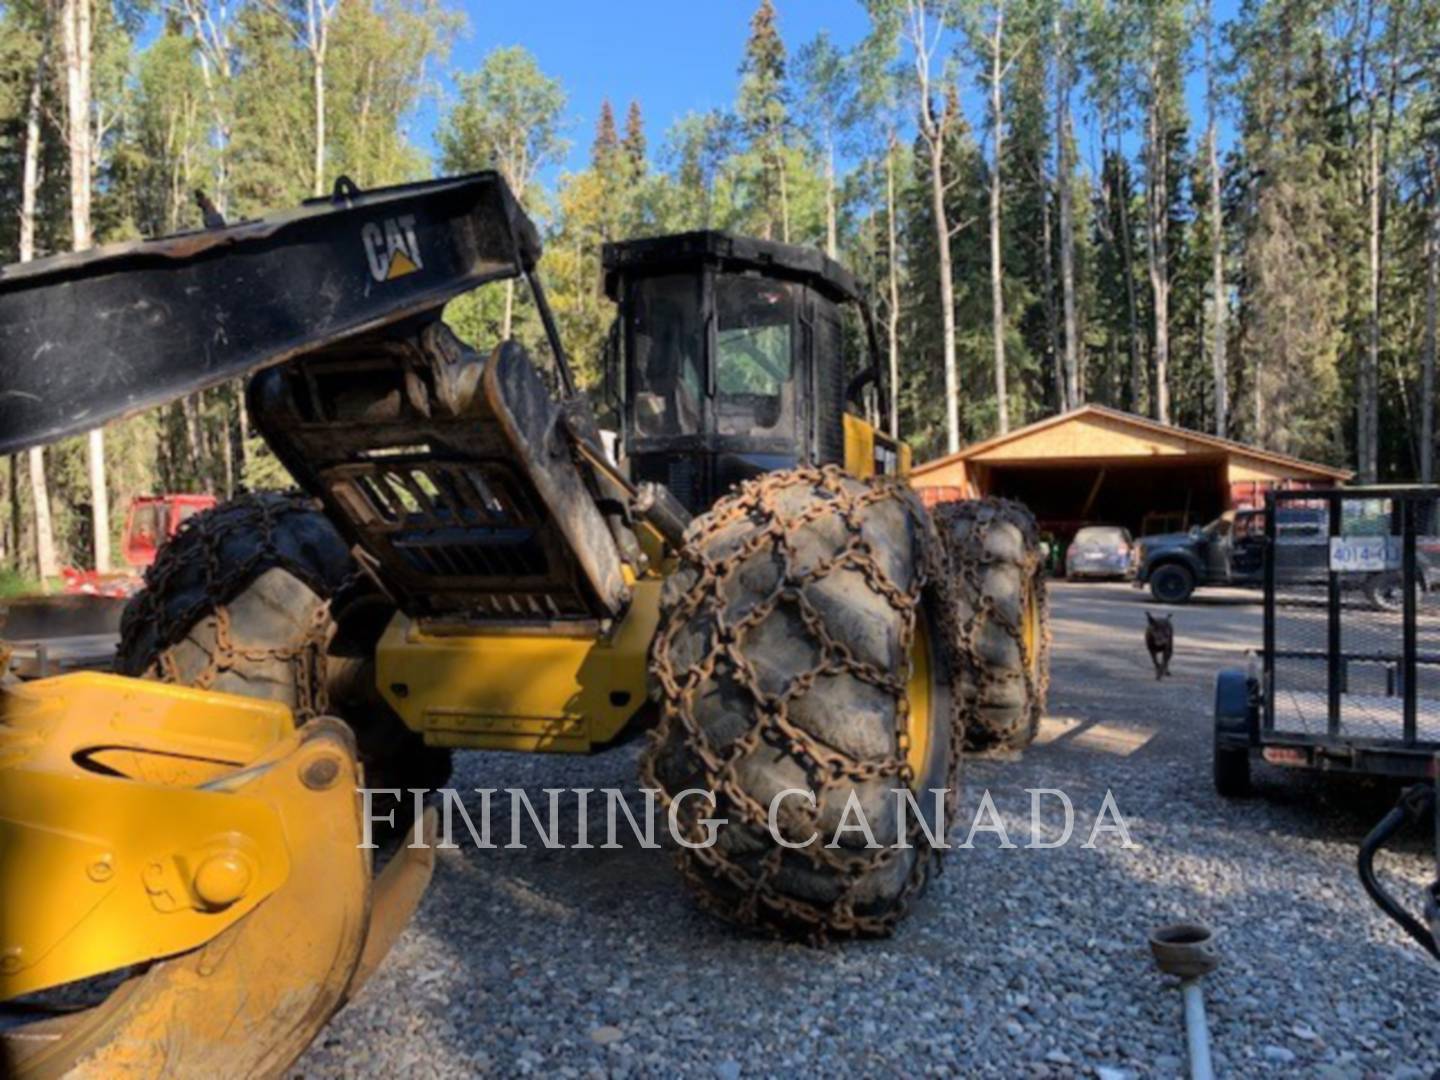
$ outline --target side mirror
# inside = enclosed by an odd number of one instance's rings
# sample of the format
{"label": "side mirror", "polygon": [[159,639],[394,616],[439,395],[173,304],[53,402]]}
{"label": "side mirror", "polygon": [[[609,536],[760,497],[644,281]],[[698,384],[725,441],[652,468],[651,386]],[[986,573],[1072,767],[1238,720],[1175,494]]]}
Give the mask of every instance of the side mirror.
{"label": "side mirror", "polygon": [[1190,527],[1189,534],[1192,539],[1200,539],[1203,535],[1203,529],[1199,525]]}

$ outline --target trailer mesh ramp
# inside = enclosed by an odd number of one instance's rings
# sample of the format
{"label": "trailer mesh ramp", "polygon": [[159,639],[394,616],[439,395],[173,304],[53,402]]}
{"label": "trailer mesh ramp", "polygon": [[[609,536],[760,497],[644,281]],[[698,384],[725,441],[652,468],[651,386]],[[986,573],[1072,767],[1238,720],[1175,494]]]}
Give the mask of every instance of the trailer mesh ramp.
{"label": "trailer mesh ramp", "polygon": [[[1340,737],[1385,740],[1403,739],[1404,703],[1403,697],[1367,694],[1346,694],[1341,697]],[[1276,693],[1274,725],[1277,732],[1324,736],[1328,733],[1328,695],[1322,691],[1284,690]],[[1440,744],[1440,700],[1421,700],[1417,718],[1417,742]]]}

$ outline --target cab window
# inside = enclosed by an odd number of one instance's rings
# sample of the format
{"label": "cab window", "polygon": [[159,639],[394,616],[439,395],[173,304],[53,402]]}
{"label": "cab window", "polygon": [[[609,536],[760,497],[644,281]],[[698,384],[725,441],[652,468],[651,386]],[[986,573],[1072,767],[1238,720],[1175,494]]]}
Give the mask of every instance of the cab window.
{"label": "cab window", "polygon": [[704,384],[702,379],[704,340],[699,298],[700,283],[695,275],[679,274],[640,279],[633,284],[633,320],[630,345],[633,361],[635,431],[639,436],[691,435],[701,431]]}
{"label": "cab window", "polygon": [[740,435],[785,431],[793,427],[794,405],[794,381],[795,289],[786,283],[736,275],[722,275],[716,281],[717,323],[715,368],[716,402],[716,429],[719,434]]}

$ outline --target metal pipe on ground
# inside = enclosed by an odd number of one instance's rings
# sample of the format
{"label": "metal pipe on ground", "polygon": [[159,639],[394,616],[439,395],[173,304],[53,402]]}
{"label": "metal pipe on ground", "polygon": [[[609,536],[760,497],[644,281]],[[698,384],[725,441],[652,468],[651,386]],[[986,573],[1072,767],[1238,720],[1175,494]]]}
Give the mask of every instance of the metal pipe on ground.
{"label": "metal pipe on ground", "polygon": [[1209,928],[1197,923],[1177,923],[1158,928],[1151,933],[1149,942],[1153,957],[1161,972],[1179,977],[1183,1001],[1191,1080],[1213,1080],[1213,1071],[1210,1050],[1208,1026],[1200,983],[1203,977],[1219,967],[1220,955],[1215,945],[1214,934]]}

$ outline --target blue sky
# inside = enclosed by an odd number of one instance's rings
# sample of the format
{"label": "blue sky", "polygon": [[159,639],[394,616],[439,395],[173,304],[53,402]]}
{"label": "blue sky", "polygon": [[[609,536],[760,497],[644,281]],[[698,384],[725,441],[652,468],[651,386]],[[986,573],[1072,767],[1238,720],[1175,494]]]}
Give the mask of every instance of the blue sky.
{"label": "blue sky", "polygon": [[[475,70],[491,48],[519,44],[534,53],[543,71],[561,81],[568,94],[566,133],[572,144],[564,168],[579,169],[585,166],[601,101],[609,97],[621,122],[630,99],[640,101],[652,155],[658,154],[665,130],[685,113],[732,105],[738,83],[737,73],[755,0],[460,0],[470,25],[451,56],[451,71]],[[869,29],[860,0],[776,0],[781,34],[791,52],[825,28],[839,46],[848,47],[859,41]],[[422,146],[433,149],[433,131],[446,102],[427,101],[415,118],[415,136]],[[1203,88],[1197,73],[1188,87],[1194,133],[1203,126]],[[1084,127],[1088,118],[1077,95],[1076,123],[1081,125],[1081,153],[1088,163],[1093,134]],[[977,123],[982,115],[978,89],[965,85],[966,110]],[[1238,0],[1215,0],[1217,19],[1233,16]],[[1222,140],[1228,141],[1229,124],[1222,127]]]}

